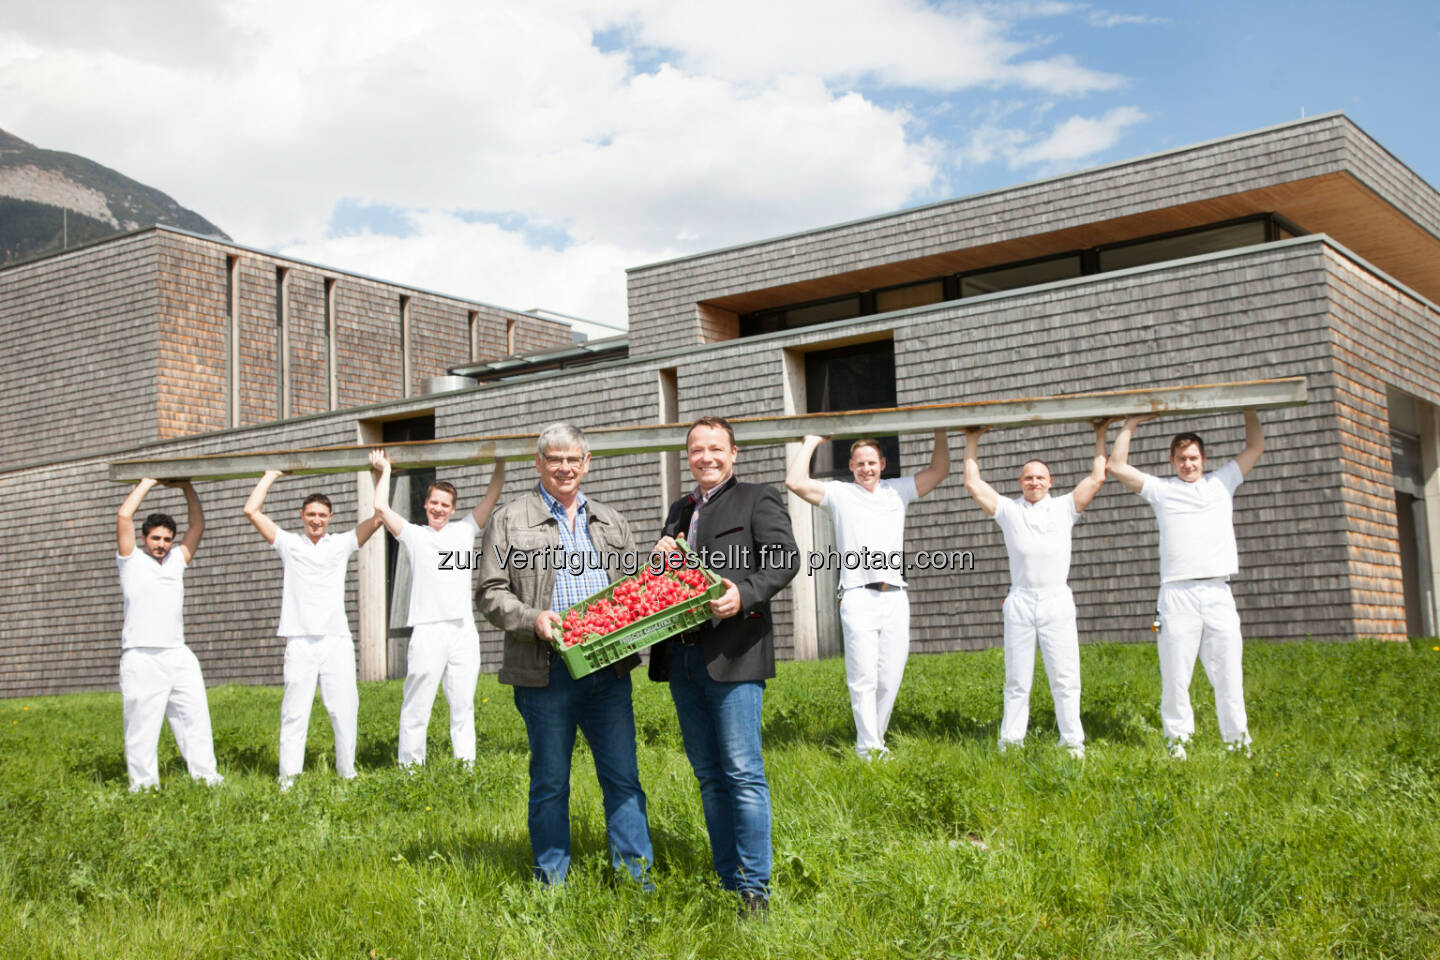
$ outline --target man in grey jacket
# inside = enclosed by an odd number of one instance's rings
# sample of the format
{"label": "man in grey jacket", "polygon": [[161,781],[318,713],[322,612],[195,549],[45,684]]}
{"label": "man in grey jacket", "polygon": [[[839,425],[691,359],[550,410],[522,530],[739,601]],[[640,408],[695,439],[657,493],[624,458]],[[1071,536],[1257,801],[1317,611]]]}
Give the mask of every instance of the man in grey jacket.
{"label": "man in grey jacket", "polygon": [[570,862],[569,793],[571,762],[577,728],[590,746],[603,796],[612,864],[648,886],[647,870],[654,857],[646,818],[646,798],[639,782],[630,672],[640,661],[636,655],[575,681],[551,644],[552,632],[565,609],[635,568],[637,561],[631,529],[623,516],[584,495],[579,488],[590,464],[588,444],[578,427],[555,423],[540,433],[536,461],[540,481],[534,489],[499,508],[485,527],[477,599],[481,614],[505,633],[500,681],[514,687],[515,704],[525,723],[530,749],[529,827],[535,877],[545,884],[563,883]]}

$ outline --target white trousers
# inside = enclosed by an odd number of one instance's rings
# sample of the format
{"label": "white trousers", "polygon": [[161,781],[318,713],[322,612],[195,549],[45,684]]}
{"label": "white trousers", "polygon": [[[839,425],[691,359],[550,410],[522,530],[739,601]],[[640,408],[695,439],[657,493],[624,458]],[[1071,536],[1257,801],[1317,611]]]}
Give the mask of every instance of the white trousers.
{"label": "white trousers", "polygon": [[1227,744],[1250,744],[1243,691],[1242,661],[1243,643],[1239,618],[1228,583],[1219,579],[1181,581],[1162,584],[1157,603],[1161,625],[1158,648],[1162,685],[1161,715],[1164,735],[1168,741],[1188,740],[1194,731],[1194,718],[1189,692],[1193,671],[1198,654],[1214,691],[1220,737]]}
{"label": "white trousers", "polygon": [[158,785],[158,743],[164,720],[168,718],[178,749],[186,761],[190,775],[211,784],[223,782],[217,768],[205,686],[198,659],[186,645],[172,647],[131,648],[124,651],[120,663],[120,687],[122,696],[125,749],[131,791]]}
{"label": "white trousers", "polygon": [[309,722],[317,685],[330,718],[334,735],[336,773],[343,778],[353,778],[358,718],[358,696],[354,651],[351,639],[343,636],[298,636],[287,639],[284,663],[284,694],[282,699],[279,744],[279,779],[286,783],[302,772]]}
{"label": "white trousers", "polygon": [[1076,613],[1072,595],[1068,585],[1039,590],[1012,588],[1003,605],[1005,675],[1003,716],[999,739],[1002,745],[1023,743],[1028,725],[1029,701],[1034,673],[1035,650],[1038,643],[1051,689],[1061,743],[1068,747],[1080,747],[1085,739],[1080,717],[1081,688]]}
{"label": "white trousers", "polygon": [[401,766],[424,763],[426,752],[426,733],[437,688],[442,686],[449,706],[452,749],[455,759],[473,763],[475,751],[474,697],[480,668],[478,633],[474,625],[455,620],[414,625],[407,649],[407,675],[404,683],[398,742],[398,761]]}
{"label": "white trousers", "polygon": [[840,607],[847,682],[856,732],[856,753],[863,757],[885,750],[885,735],[903,674],[909,648],[909,609],[907,592],[903,589],[876,591],[861,587],[845,589]]}

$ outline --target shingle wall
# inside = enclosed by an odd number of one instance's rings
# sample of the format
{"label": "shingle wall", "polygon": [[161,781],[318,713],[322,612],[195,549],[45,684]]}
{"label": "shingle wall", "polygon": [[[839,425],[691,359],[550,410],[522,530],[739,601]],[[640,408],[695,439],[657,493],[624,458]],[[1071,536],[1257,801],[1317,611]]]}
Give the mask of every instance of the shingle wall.
{"label": "shingle wall", "polygon": [[155,319],[158,329],[156,374],[158,438],[169,438],[223,429],[229,425],[229,319],[226,299],[228,287],[226,261],[204,249],[158,232],[146,236],[158,259],[157,281],[160,304]]}
{"label": "shingle wall", "polygon": [[144,443],[156,438],[156,360],[157,260],[155,247],[145,235],[133,235],[102,246],[83,249],[0,271],[0,469],[74,456],[92,450]]}
{"label": "shingle wall", "polygon": [[1403,635],[1405,627],[1387,407],[1387,383],[1433,404],[1440,401],[1440,314],[1429,304],[1377,278],[1335,251],[1327,251],[1337,403],[1340,459],[1345,476],[1343,506],[1347,522],[1347,546],[1357,635]]}

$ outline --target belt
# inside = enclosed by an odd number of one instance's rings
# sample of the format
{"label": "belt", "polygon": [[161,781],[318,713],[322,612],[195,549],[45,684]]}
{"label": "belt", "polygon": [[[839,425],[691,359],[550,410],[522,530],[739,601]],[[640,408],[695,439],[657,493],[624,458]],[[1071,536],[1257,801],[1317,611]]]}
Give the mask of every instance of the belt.
{"label": "belt", "polygon": [[676,639],[683,645],[690,646],[701,645],[703,637],[701,628],[697,626],[688,629],[679,634]]}
{"label": "belt", "polygon": [[863,587],[868,590],[885,592],[883,591],[905,590],[904,586],[882,581],[878,581],[864,584]]}

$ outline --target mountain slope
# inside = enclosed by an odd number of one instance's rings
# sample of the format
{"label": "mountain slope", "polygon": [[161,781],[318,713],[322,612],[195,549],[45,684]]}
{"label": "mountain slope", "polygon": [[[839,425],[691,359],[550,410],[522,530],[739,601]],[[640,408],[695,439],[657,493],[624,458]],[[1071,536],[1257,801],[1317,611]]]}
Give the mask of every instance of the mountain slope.
{"label": "mountain slope", "polygon": [[0,265],[87,242],[112,234],[160,223],[228,240],[228,236],[211,222],[179,204],[164,193],[79,155],[39,148],[0,129]]}

